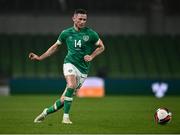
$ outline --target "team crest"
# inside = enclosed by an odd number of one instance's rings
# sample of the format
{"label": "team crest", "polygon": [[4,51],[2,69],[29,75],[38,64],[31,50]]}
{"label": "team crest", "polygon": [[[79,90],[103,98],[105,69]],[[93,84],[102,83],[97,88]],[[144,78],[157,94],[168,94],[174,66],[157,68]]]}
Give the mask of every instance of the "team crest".
{"label": "team crest", "polygon": [[90,36],[87,35],[83,36],[83,40],[86,41],[90,40],[89,39],[89,37]]}
{"label": "team crest", "polygon": [[68,72],[70,73],[74,70],[71,69],[69,69]]}
{"label": "team crest", "polygon": [[69,36],[69,39],[72,40],[72,36]]}

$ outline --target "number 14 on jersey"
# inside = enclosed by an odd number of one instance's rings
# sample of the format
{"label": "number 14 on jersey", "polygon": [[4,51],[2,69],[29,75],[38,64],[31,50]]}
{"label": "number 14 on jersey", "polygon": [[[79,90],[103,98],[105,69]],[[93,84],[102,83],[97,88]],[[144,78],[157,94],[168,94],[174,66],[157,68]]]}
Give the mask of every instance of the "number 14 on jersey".
{"label": "number 14 on jersey", "polygon": [[75,49],[77,47],[81,48],[81,40],[74,40]]}

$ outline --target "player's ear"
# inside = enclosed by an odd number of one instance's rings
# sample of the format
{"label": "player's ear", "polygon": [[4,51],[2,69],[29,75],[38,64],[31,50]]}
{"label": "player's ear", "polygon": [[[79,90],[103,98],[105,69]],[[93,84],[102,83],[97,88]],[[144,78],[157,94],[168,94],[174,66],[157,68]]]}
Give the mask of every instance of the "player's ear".
{"label": "player's ear", "polygon": [[75,17],[76,19],[75,15],[73,15],[72,20],[75,21]]}

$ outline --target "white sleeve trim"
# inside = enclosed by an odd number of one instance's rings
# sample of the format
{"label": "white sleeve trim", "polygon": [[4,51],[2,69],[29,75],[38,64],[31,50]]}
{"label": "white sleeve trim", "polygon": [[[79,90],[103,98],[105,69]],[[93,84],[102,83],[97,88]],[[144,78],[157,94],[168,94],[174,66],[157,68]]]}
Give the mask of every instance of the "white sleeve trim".
{"label": "white sleeve trim", "polygon": [[61,45],[62,43],[59,39],[58,41],[57,39],[56,44]]}
{"label": "white sleeve trim", "polygon": [[98,39],[98,40],[95,44],[95,45],[99,45],[100,39]]}

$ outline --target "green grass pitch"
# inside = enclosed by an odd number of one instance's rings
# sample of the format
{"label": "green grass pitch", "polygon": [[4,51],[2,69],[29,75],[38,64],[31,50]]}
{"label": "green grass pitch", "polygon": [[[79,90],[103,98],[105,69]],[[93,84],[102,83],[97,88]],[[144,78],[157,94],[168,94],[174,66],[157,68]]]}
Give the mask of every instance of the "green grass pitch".
{"label": "green grass pitch", "polygon": [[[74,124],[70,125],[65,125],[61,123],[63,113],[63,109],[53,114],[48,116],[43,123],[37,124],[33,123],[34,118],[46,107],[53,104],[53,102],[59,97],[54,95],[13,95],[15,96],[0,97],[0,133],[16,133],[20,134],[31,133],[43,133],[48,134],[52,133],[57,134],[65,134],[72,133],[76,134],[93,133],[103,134],[110,133],[137,133],[135,134],[142,133],[155,134],[160,133],[167,134],[180,133],[180,96],[167,96],[161,99],[156,99],[155,97],[151,96],[107,96],[103,98],[75,98],[71,110],[71,118]],[[169,108],[172,113],[172,121],[165,125],[159,125],[155,124],[153,117],[155,110],[160,107],[165,107]]]}

